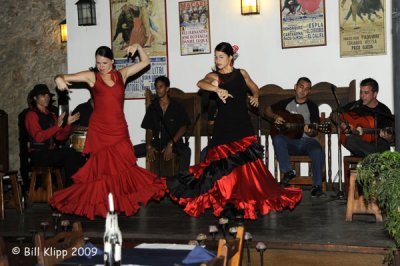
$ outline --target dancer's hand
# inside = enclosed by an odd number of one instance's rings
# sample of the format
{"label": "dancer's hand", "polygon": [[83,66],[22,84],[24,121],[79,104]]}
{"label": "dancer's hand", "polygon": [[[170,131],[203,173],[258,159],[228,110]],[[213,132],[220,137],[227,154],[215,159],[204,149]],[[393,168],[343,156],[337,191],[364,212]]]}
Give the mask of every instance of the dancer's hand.
{"label": "dancer's hand", "polygon": [[254,107],[258,107],[259,105],[258,97],[252,96],[248,96],[250,100],[250,105]]}
{"label": "dancer's hand", "polygon": [[129,46],[124,49],[124,50],[126,53],[128,57],[132,57],[136,52],[138,49],[140,45],[136,43],[134,44]]}
{"label": "dancer's hand", "polygon": [[69,89],[68,86],[69,86],[72,84],[70,83],[65,80],[63,75],[57,75],[55,78],[55,82],[58,89],[58,90],[63,91],[67,90],[69,93]]}
{"label": "dancer's hand", "polygon": [[232,98],[234,97],[230,94],[229,94],[227,90],[218,88],[216,91],[216,92],[218,96],[222,101],[224,103],[226,103],[226,99],[230,97]]}

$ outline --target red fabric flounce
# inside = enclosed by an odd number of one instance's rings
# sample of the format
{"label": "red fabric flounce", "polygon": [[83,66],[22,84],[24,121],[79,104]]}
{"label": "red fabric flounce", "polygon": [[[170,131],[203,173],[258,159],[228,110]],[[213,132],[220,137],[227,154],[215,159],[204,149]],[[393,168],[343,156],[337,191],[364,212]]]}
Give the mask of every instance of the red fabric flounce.
{"label": "red fabric flounce", "polygon": [[[301,189],[295,188],[281,188],[264,164],[261,158],[260,158],[235,167],[228,173],[215,181],[214,186],[206,192],[191,198],[183,197],[178,197],[170,192],[170,197],[180,204],[185,206],[184,211],[190,215],[196,217],[204,213],[206,209],[213,208],[213,212],[215,216],[219,216],[228,202],[233,204],[236,208],[244,211],[244,218],[249,219],[257,219],[257,209],[263,215],[268,214],[270,210],[277,211],[281,211],[286,208],[293,209],[301,199],[302,195]],[[253,136],[232,143],[211,148],[207,155],[205,161],[195,166],[191,167],[192,172],[199,180],[206,177],[201,175],[212,161],[224,158],[229,163],[229,154],[233,154],[252,148],[251,145],[257,138]],[[174,189],[169,187],[169,192]]]}
{"label": "red fabric flounce", "polygon": [[136,158],[134,154],[132,145],[129,139],[125,139],[111,146],[107,146],[99,152],[91,154],[88,160],[82,168],[73,176],[74,184],[67,188],[54,193],[50,203],[54,207],[65,213],[80,215],[92,219],[96,216],[106,217],[108,210],[108,194],[111,192],[114,198],[114,205],[117,213],[125,213],[127,216],[135,214],[139,209],[141,204],[145,204],[152,198],[158,200],[164,196],[166,188],[164,183],[152,173],[136,165]]}
{"label": "red fabric flounce", "polygon": [[229,155],[244,151],[253,143],[258,141],[256,136],[250,136],[237,141],[233,142],[226,145],[221,145],[214,147],[210,148],[204,161],[196,165],[190,167],[188,171],[194,175],[194,176],[198,177],[202,175],[204,169],[209,166],[212,161],[216,161],[227,158]]}

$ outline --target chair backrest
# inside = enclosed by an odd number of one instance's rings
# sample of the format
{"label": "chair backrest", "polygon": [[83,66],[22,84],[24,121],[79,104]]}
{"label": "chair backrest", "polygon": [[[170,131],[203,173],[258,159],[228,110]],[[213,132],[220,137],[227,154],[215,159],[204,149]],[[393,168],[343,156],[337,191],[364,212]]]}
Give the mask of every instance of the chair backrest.
{"label": "chair backrest", "polygon": [[6,250],[5,243],[2,237],[0,237],[0,266],[6,266],[10,265],[8,263],[7,253]]}
{"label": "chair backrest", "polygon": [[[81,247],[84,245],[82,226],[80,222],[75,222],[72,227],[72,231],[68,232],[61,232],[51,238],[45,239],[43,232],[35,234],[35,246],[38,252],[37,257],[38,264],[40,264],[43,266],[52,266],[72,256],[72,253],[74,249]],[[57,256],[57,252],[53,252],[53,253],[49,255],[44,253],[45,248],[50,248],[53,250],[57,250],[62,253]]]}
{"label": "chair backrest", "polygon": [[244,235],[244,227],[240,225],[237,229],[237,232],[236,237],[234,240],[230,240],[220,239],[218,245],[217,257],[218,256],[224,256],[225,258],[224,266],[239,266],[240,264],[242,254]]}

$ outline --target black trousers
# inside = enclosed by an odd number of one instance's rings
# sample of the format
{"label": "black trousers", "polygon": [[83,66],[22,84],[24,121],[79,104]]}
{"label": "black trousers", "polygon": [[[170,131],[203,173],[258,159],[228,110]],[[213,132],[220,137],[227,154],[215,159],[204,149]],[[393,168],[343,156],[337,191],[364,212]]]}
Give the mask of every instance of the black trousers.
{"label": "black trousers", "polygon": [[71,148],[60,148],[60,149],[37,151],[31,152],[30,157],[31,161],[31,165],[36,166],[52,166],[63,167],[65,175],[65,180],[63,180],[64,185],[67,186],[71,185],[73,183],[71,177],[79,168],[83,166],[86,160],[84,156],[80,153]]}
{"label": "black trousers", "polygon": [[346,143],[344,146],[353,154],[360,157],[364,157],[370,154],[378,152],[382,152],[388,150],[390,150],[390,144],[385,140],[381,138],[378,138],[376,142],[369,143],[363,140],[358,136],[354,135],[349,135],[346,139]]}
{"label": "black trousers", "polygon": [[[184,171],[188,170],[189,166],[190,166],[191,150],[189,146],[182,143],[176,143],[176,145],[174,145],[173,152],[177,154],[178,155],[179,171]],[[141,158],[146,157],[147,151],[146,147],[146,143],[142,143],[134,146],[134,151],[137,158]]]}

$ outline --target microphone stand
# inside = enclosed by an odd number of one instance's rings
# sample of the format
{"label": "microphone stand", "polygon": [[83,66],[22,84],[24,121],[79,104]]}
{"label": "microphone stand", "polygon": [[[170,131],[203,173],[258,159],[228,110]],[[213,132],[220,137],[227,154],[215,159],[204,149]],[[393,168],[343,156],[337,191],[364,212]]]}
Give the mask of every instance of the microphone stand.
{"label": "microphone stand", "polygon": [[341,122],[339,113],[342,113],[341,105],[339,100],[336,94],[336,87],[332,84],[331,89],[333,94],[337,105],[336,120],[337,121],[336,128],[338,139],[338,171],[336,175],[339,179],[339,190],[337,193],[336,198],[341,199],[345,198],[344,197],[344,193],[342,187],[342,145],[340,135],[341,128],[340,127]]}

